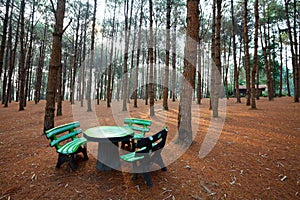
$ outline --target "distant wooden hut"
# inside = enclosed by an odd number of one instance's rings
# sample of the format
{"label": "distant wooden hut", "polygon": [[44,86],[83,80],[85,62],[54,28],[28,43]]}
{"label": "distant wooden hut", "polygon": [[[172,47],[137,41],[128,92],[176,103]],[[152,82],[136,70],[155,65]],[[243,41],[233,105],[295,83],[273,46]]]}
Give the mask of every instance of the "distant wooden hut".
{"label": "distant wooden hut", "polygon": [[[239,91],[241,96],[245,96],[246,94],[246,89],[247,91],[246,86],[247,85],[239,85]],[[257,91],[259,94],[259,96],[262,96],[262,92],[265,91],[267,91],[267,85],[259,85],[259,87]],[[256,87],[257,89],[257,86]]]}

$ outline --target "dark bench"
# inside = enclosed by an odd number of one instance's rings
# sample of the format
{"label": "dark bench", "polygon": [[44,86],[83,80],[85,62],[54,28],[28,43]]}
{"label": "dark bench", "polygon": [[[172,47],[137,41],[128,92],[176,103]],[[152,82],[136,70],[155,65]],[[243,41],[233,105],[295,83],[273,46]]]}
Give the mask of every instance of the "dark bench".
{"label": "dark bench", "polygon": [[46,137],[51,140],[50,141],[50,145],[51,147],[55,147],[58,154],[58,160],[56,166],[56,168],[60,168],[61,165],[65,162],[69,162],[71,168],[74,172],[77,168],[77,167],[74,161],[75,155],[80,152],[82,152],[84,156],[84,160],[88,160],[87,151],[86,147],[84,145],[87,141],[87,139],[83,137],[77,137],[78,134],[82,133],[82,130],[77,127],[81,127],[79,122],[73,122],[71,123],[70,123],[55,127],[49,130],[45,131]]}
{"label": "dark bench", "polygon": [[124,149],[126,144],[131,151],[134,151],[134,146],[135,140],[137,140],[143,138],[144,138],[145,134],[150,131],[150,128],[148,128],[152,123],[152,121],[150,120],[134,118],[125,118],[124,121],[125,126],[127,126],[133,130],[134,130],[134,136],[130,139],[132,140],[122,142],[122,144],[121,148]]}
{"label": "dark bench", "polygon": [[150,167],[155,163],[159,165],[160,166],[162,171],[166,171],[167,169],[163,161],[161,156],[161,152],[165,145],[168,131],[166,127],[164,129],[157,133],[151,136],[144,138],[139,139],[135,145],[135,152],[134,152],[120,156],[122,160],[126,161],[127,162],[133,163],[133,175],[132,179],[136,181],[138,173],[139,174],[143,174],[142,175],[146,182],[149,187],[152,187],[152,183],[149,172],[150,171]]}

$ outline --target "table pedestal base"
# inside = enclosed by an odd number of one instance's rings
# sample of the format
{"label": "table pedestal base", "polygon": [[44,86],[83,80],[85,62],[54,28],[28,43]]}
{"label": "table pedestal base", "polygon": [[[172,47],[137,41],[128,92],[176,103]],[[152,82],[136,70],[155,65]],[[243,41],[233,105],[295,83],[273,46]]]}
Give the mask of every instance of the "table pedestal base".
{"label": "table pedestal base", "polygon": [[119,155],[118,142],[113,143],[108,141],[106,142],[99,142],[98,145],[98,156],[96,165],[96,169],[99,171],[111,171],[112,169],[116,169],[120,168],[120,159]]}

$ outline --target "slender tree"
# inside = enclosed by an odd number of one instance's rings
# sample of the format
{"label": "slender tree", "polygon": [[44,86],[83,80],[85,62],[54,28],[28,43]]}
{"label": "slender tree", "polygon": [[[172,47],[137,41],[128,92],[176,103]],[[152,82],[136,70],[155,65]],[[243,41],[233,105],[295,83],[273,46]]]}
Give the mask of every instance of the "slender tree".
{"label": "slender tree", "polygon": [[21,2],[20,15],[20,22],[21,26],[20,35],[20,47],[19,66],[19,84],[20,90],[19,99],[20,97],[19,106],[19,111],[24,110],[25,100],[25,78],[26,73],[25,68],[25,50],[24,46],[25,40],[24,42],[25,32],[25,19],[24,15],[25,9],[25,0],[22,0]]}
{"label": "slender tree", "polygon": [[42,76],[44,65],[45,53],[46,47],[45,42],[46,44],[46,33],[48,26],[46,25],[45,24],[43,38],[41,42],[41,44],[39,50],[39,56],[37,72],[36,76],[35,91],[35,104],[36,104],[40,101],[41,97],[41,90],[42,80]]}
{"label": "slender tree", "polygon": [[45,131],[54,127],[54,122],[55,102],[55,98],[57,86],[57,75],[59,67],[63,64],[61,63],[62,41],[62,37],[64,32],[63,27],[63,23],[65,15],[65,0],[57,0],[57,6],[56,10],[55,10],[53,1],[51,0],[52,7],[54,14],[55,18],[55,22],[53,34],[52,52],[51,53],[49,72],[46,96],[46,102],[44,122],[44,131]]}
{"label": "slender tree", "polygon": [[113,57],[114,41],[115,23],[115,19],[116,11],[117,1],[115,0],[114,7],[114,12],[111,32],[110,37],[111,35],[111,41],[110,58],[110,62],[108,66],[108,72],[107,76],[108,76],[107,90],[107,94],[110,94],[107,97],[107,107],[110,107],[111,99],[111,93],[112,77],[112,73]]}
{"label": "slender tree", "polygon": [[176,52],[176,48],[177,42],[176,43],[177,33],[177,27],[178,15],[177,6],[175,5],[173,10],[174,14],[173,32],[172,35],[172,88],[171,97],[173,102],[175,101],[176,97],[176,56],[177,56]]}
{"label": "slender tree", "polygon": [[[12,33],[12,17],[10,17],[8,31],[8,38],[5,58],[4,71],[2,83],[2,104],[5,104],[5,107],[7,107],[6,104],[7,99],[9,98],[9,95],[10,91],[6,92],[6,87],[8,90],[7,84],[10,80],[9,81],[10,69],[9,65],[11,65],[12,59],[12,38],[13,34]],[[12,16],[13,12],[13,6],[15,5],[12,5],[12,7],[10,10],[10,16]],[[0,77],[1,79],[1,75],[0,73]],[[14,4],[14,2],[11,3]],[[3,39],[6,40],[6,39],[7,38]],[[8,11],[9,13],[9,10]]]}
{"label": "slender tree", "polygon": [[246,96],[247,102],[246,100],[246,105],[249,106],[251,105],[250,100],[251,96],[250,91],[251,90],[250,87],[250,62],[249,45],[248,27],[248,0],[244,0],[244,38],[245,46],[244,44],[245,50],[245,59],[246,77]]}
{"label": "slender tree", "polygon": [[[289,11],[289,4],[290,0],[285,0],[285,5],[286,17],[288,29],[288,33],[290,44],[290,49],[292,56],[293,73],[294,85],[294,102],[299,102],[299,92],[298,87],[299,85],[298,80],[299,82],[299,77],[298,70],[299,66],[297,66],[297,62],[296,53],[297,49],[295,49],[294,41],[296,43],[293,39],[292,29],[290,20]],[[295,7],[294,9],[296,9]],[[296,34],[295,32],[294,34]],[[295,36],[294,38],[296,38]]]}
{"label": "slender tree", "polygon": [[[9,64],[10,66],[8,72],[8,83],[6,95],[6,99],[4,105],[5,103],[4,107],[8,107],[8,103],[11,99],[12,93],[11,95],[12,87],[12,77],[15,65],[16,54],[18,43],[19,35],[19,31],[20,17],[19,15],[17,22],[17,26],[15,34],[15,39],[14,46],[11,52],[10,60]],[[10,29],[11,33],[12,31],[12,24],[13,18],[11,18],[9,23]],[[14,7],[14,0],[12,3],[12,7],[10,16],[12,16]]]}
{"label": "slender tree", "polygon": [[[215,43],[216,31],[216,0],[213,0],[212,5],[212,18],[211,35],[211,61],[212,59],[211,66],[213,66],[215,63],[215,49],[216,41]],[[213,67],[211,67],[211,81],[210,83],[212,87],[211,88],[212,91],[213,89],[215,84],[216,78],[214,78],[215,71],[213,71],[217,68]],[[210,100],[210,105],[209,109],[212,110],[212,105],[214,100],[214,96],[213,95],[211,90]]]}
{"label": "slender tree", "polygon": [[143,19],[143,12],[144,0],[141,0],[140,14],[139,25],[138,38],[137,55],[137,59],[135,75],[134,88],[134,107],[137,107],[137,103],[138,81],[139,66],[140,60],[141,44],[141,35]]}
{"label": "slender tree", "polygon": [[72,63],[72,70],[71,79],[70,94],[70,98],[71,104],[74,104],[75,102],[74,98],[75,92],[75,86],[77,70],[78,60],[78,56],[79,38],[79,32],[80,24],[81,8],[78,9],[78,14],[76,18],[76,22],[75,35],[74,53],[75,54],[71,55]]}
{"label": "slender tree", "polygon": [[129,5],[129,0],[125,0],[124,5],[125,24],[125,47],[124,60],[123,77],[123,106],[122,111],[127,111],[128,92],[127,90],[128,88],[128,59],[129,57],[128,52],[130,36],[131,24],[129,24],[129,19],[131,22],[133,4],[133,0],[131,0],[131,5],[130,3],[131,8],[130,17],[128,17]]}
{"label": "slender tree", "polygon": [[166,19],[167,20],[166,25],[166,50],[165,65],[165,69],[163,91],[163,109],[168,110],[168,96],[169,72],[170,54],[170,46],[171,46],[170,42],[170,38],[171,20],[171,0],[167,0],[166,7],[167,12]]}
{"label": "slender tree", "polygon": [[192,97],[193,91],[195,88],[195,77],[197,61],[197,45],[199,41],[199,0],[187,0],[187,18],[186,16],[187,24],[186,39],[184,53],[184,63],[183,76],[181,81],[180,100],[179,104],[178,121],[178,130],[179,132],[178,143],[183,145],[187,144],[191,144],[192,140],[192,127],[191,122],[192,118],[191,113]]}
{"label": "slender tree", "polygon": [[5,14],[3,22],[2,31],[2,37],[0,49],[0,77],[1,77],[3,69],[3,62],[5,50],[6,44],[7,33],[7,29],[9,18],[9,14],[10,0],[7,0],[6,3],[5,10]]}
{"label": "slender tree", "polygon": [[215,49],[215,64],[216,66],[215,75],[212,76],[215,78],[214,94],[213,97],[214,95],[215,101],[214,99],[214,104],[212,104],[213,113],[213,117],[217,117],[219,116],[218,111],[218,102],[220,94],[221,78],[221,71],[222,73],[221,64],[221,28],[222,8],[222,0],[217,0],[217,14],[216,27],[215,44],[216,48]]}
{"label": "slender tree", "polygon": [[26,108],[27,97],[30,101],[30,94],[29,96],[30,91],[31,77],[30,75],[32,71],[32,59],[33,49],[34,31],[34,25],[35,7],[35,0],[33,0],[32,3],[32,9],[30,26],[28,36],[30,32],[30,34],[29,45],[27,53],[26,63],[25,67],[26,75],[26,83],[24,97],[24,105]]}
{"label": "slender tree", "polygon": [[[80,51],[80,56],[78,57],[82,58],[78,60],[81,60],[80,65],[81,69],[81,73],[78,79],[80,80],[81,77],[81,85],[79,84],[78,90],[80,91],[78,92],[81,105],[81,107],[83,107],[84,101],[85,98],[86,100],[84,93],[85,95],[86,84],[86,67],[87,61],[86,57],[87,51],[87,44],[86,39],[87,41],[87,35],[89,19],[89,0],[87,0],[86,5],[86,9],[85,13],[84,24],[82,27],[81,35],[82,33],[83,35],[83,37],[81,37],[82,42],[80,42],[82,45],[82,51]],[[87,93],[86,93],[87,96],[89,94]]]}
{"label": "slender tree", "polygon": [[251,107],[252,109],[256,109],[256,94],[258,89],[258,87],[256,91],[255,84],[255,80],[256,74],[258,67],[258,39],[259,21],[259,11],[258,0],[255,0],[254,4],[255,26],[254,43],[254,63],[252,71],[252,77],[251,86],[252,84],[251,93]]}
{"label": "slender tree", "polygon": [[153,70],[154,66],[153,65],[154,61],[153,46],[153,4],[152,0],[149,0],[149,9],[150,29],[150,34],[149,45],[148,50],[150,67],[149,82],[148,90],[147,92],[149,93],[150,109],[150,116],[154,116],[155,115],[154,108],[154,89],[153,78],[154,80],[153,74]]}
{"label": "slender tree", "polygon": [[232,38],[233,46],[232,44],[233,49],[233,53],[234,75],[235,96],[237,100],[236,101],[237,103],[241,103],[239,88],[239,74],[237,62],[236,49],[236,23],[234,11],[233,0],[231,0],[231,10],[232,28]]}
{"label": "slender tree", "polygon": [[279,97],[283,96],[282,95],[283,83],[283,48],[282,33],[279,27],[278,28],[279,33],[280,49],[280,76],[279,91]]}
{"label": "slender tree", "polygon": [[93,20],[92,25],[91,42],[91,46],[90,63],[89,80],[88,85],[88,89],[87,93],[88,97],[87,105],[88,107],[87,111],[90,112],[92,111],[91,101],[92,91],[91,92],[92,86],[92,72],[94,60],[95,42],[95,32],[96,20],[97,4],[97,0],[94,0],[94,5]]}

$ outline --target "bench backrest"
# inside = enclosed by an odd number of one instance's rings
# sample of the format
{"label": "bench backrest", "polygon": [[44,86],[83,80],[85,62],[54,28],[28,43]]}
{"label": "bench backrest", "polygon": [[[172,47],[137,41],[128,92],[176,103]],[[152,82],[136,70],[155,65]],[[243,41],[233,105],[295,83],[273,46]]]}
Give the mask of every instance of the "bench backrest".
{"label": "bench backrest", "polygon": [[150,131],[150,128],[148,128],[152,123],[152,121],[150,120],[134,118],[125,118],[124,120],[124,124],[127,124],[129,128],[130,128],[136,132],[137,131],[142,134],[144,135],[145,133]]}
{"label": "bench backrest", "polygon": [[168,129],[165,127],[164,129],[157,133],[151,136],[149,136],[145,138],[143,138],[137,141],[136,145],[136,149],[138,149],[136,152],[136,156],[139,156],[139,153],[141,156],[145,155],[145,153],[149,155],[149,156],[159,150],[164,148],[164,145],[165,147],[167,137]]}
{"label": "bench backrest", "polygon": [[68,139],[74,139],[77,137],[75,136],[79,134],[83,131],[77,127],[80,127],[80,123],[77,121],[78,122],[73,122],[55,127],[46,131],[45,132],[47,138],[51,140],[50,142],[50,146],[53,147],[54,145],[56,149],[58,149],[63,145],[60,145],[60,143]]}

